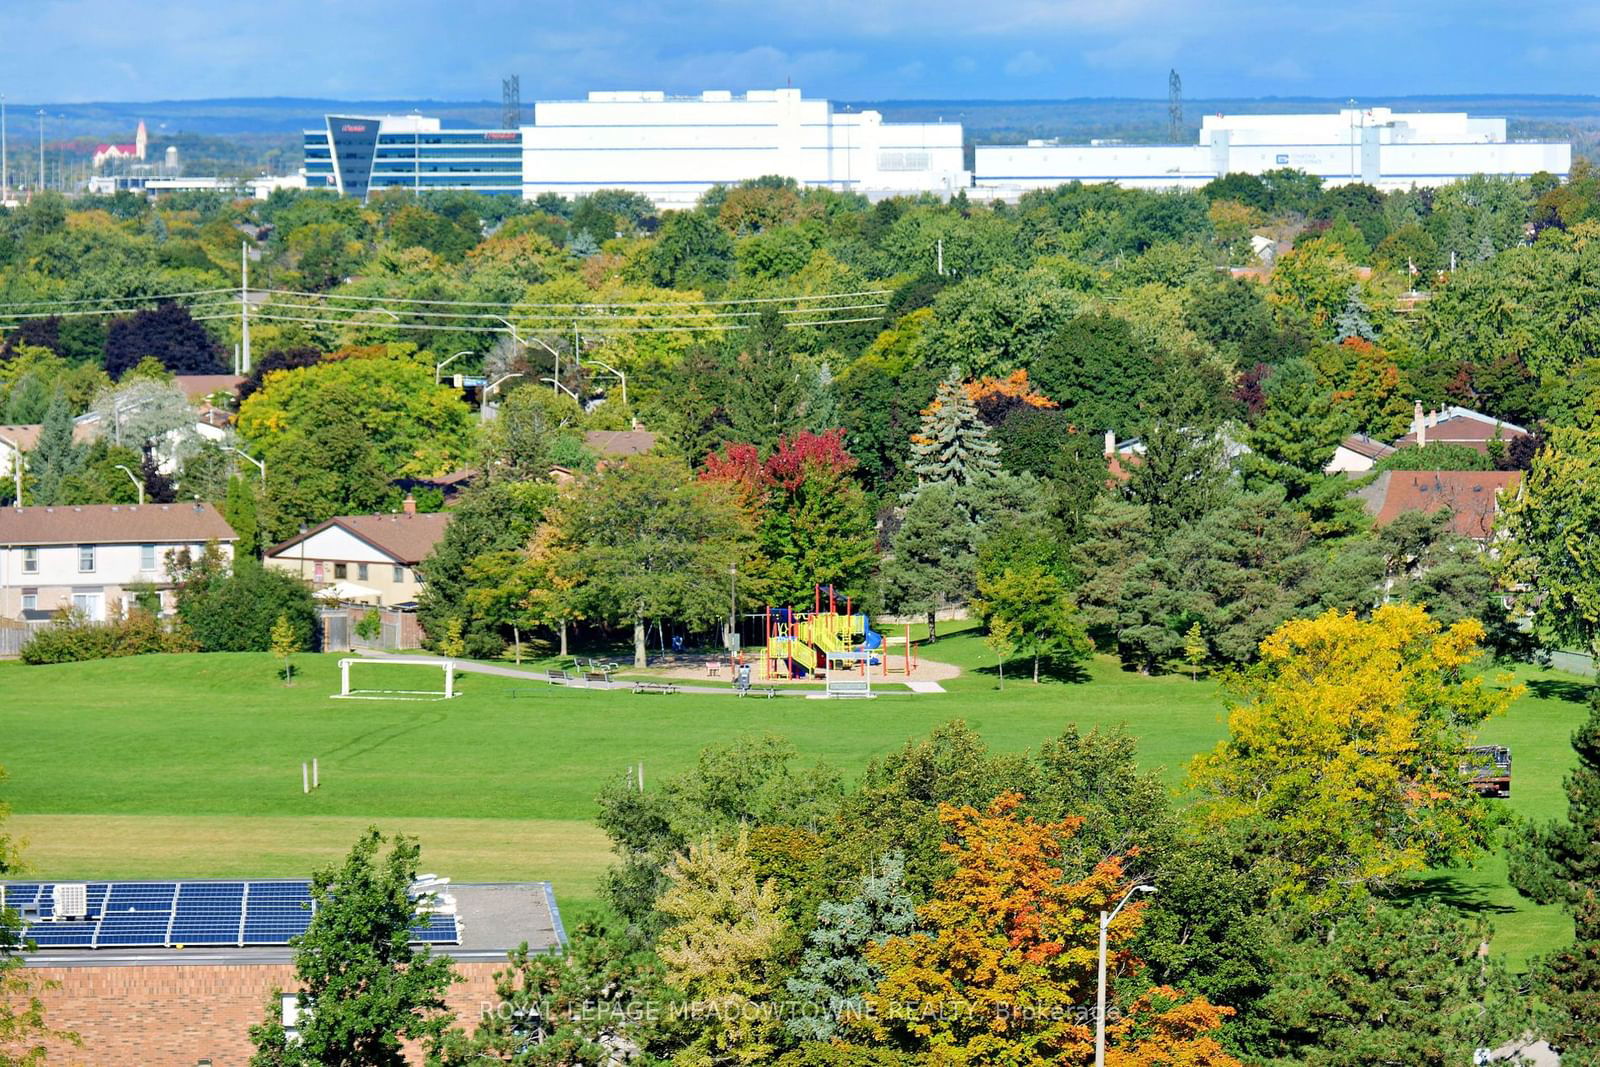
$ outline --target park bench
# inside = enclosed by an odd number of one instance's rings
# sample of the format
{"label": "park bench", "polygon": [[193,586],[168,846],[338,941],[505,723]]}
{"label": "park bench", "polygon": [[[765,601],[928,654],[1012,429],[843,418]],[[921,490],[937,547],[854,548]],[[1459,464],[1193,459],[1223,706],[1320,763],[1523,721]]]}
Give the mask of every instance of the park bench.
{"label": "park bench", "polygon": [[641,693],[674,694],[678,693],[678,688],[675,684],[654,682],[635,682],[632,687],[632,692],[636,694]]}
{"label": "park bench", "polygon": [[721,661],[714,659],[707,662],[707,677],[720,677],[721,673]]}
{"label": "park bench", "polygon": [[778,692],[774,686],[769,685],[761,687],[743,687],[738,690],[738,694],[741,698],[753,694],[758,696],[762,696],[769,700],[774,698]]}
{"label": "park bench", "polygon": [[611,680],[608,672],[604,670],[590,670],[584,672],[583,678],[586,685],[595,684],[609,685]]}
{"label": "park bench", "polygon": [[563,669],[555,668],[549,670],[547,674],[550,684],[569,684],[574,680],[571,674]]}

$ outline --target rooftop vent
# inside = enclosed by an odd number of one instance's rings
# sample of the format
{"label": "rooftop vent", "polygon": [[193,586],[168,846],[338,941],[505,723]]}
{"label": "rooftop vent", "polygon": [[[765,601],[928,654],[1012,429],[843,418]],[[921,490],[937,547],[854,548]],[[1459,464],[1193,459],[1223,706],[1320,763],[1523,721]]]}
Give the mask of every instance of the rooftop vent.
{"label": "rooftop vent", "polygon": [[87,885],[83,883],[56,883],[53,887],[53,913],[56,918],[63,920],[83,919],[87,917]]}

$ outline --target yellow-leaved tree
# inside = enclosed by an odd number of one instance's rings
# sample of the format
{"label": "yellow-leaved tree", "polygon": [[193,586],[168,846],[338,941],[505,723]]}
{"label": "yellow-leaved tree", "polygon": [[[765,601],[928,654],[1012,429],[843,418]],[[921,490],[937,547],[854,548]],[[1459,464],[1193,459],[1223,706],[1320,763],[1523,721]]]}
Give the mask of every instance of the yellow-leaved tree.
{"label": "yellow-leaved tree", "polygon": [[[1062,871],[1062,843],[1076,833],[1080,818],[1044,823],[1016,814],[1023,797],[1015,792],[1000,795],[984,813],[968,806],[941,805],[940,818],[957,841],[944,847],[956,868],[918,911],[919,931],[872,944],[865,956],[885,976],[865,999],[866,1011],[846,1017],[846,1026],[880,1043],[927,1053],[931,1063],[1039,1067],[1093,1062],[1099,913],[1112,910],[1130,885],[1120,857],[1105,859],[1083,880],[1070,880]],[[1116,992],[1142,968],[1128,950],[1146,905],[1135,901],[1123,909],[1108,930],[1107,1065],[1124,1067],[1239,1067],[1212,1035],[1231,1010],[1159,985],[1121,998]]]}
{"label": "yellow-leaved tree", "polygon": [[1320,908],[1339,904],[1425,866],[1466,859],[1489,842],[1489,811],[1468,787],[1461,770],[1462,755],[1480,723],[1504,711],[1521,689],[1492,684],[1473,669],[1482,652],[1483,627],[1470,618],[1443,629],[1420,605],[1384,605],[1368,620],[1334,612],[1286,623],[1262,642],[1260,661],[1230,680],[1229,737],[1191,763],[1191,782],[1205,793],[1199,811],[1214,828],[1248,835],[1274,873],[1276,891]]}

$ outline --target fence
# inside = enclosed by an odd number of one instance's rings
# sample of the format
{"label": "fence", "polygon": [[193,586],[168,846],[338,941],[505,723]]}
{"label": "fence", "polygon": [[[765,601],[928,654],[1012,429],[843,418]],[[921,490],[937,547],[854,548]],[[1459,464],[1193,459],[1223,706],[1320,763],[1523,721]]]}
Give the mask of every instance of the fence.
{"label": "fence", "polygon": [[1575,650],[1552,650],[1549,654],[1551,667],[1587,677],[1595,677],[1597,673],[1595,656],[1589,653]]}
{"label": "fence", "polygon": [[[360,649],[395,651],[421,648],[421,632],[414,613],[391,608],[376,608],[366,605],[350,603],[321,609],[323,651],[350,651]],[[359,633],[360,625],[370,612],[378,615],[378,631],[369,637]]]}
{"label": "fence", "polygon": [[20,656],[23,648],[41,631],[49,628],[55,624],[56,618],[19,621],[0,619],[0,658],[15,658]]}

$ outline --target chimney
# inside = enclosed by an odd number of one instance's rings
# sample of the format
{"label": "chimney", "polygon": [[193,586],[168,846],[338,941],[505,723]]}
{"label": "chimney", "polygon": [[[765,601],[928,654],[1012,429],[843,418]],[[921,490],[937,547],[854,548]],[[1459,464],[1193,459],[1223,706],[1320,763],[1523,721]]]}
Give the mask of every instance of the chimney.
{"label": "chimney", "polygon": [[402,503],[402,510],[405,515],[416,515],[416,502],[413,495],[408,492]]}
{"label": "chimney", "polygon": [[1105,456],[1110,457],[1115,455],[1117,451],[1115,433],[1110,430],[1106,430],[1104,438],[1104,452]]}
{"label": "chimney", "polygon": [[1424,415],[1422,406],[1419,399],[1414,401],[1413,417],[1411,429],[1412,433],[1420,434],[1424,426]]}

